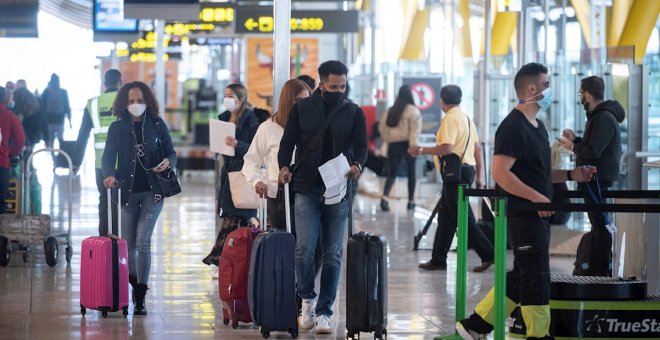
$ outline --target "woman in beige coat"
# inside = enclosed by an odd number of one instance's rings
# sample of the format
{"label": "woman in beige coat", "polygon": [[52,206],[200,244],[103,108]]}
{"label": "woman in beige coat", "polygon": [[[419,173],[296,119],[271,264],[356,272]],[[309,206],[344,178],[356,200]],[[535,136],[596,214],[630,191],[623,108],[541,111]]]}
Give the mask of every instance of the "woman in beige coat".
{"label": "woman in beige coat", "polygon": [[408,199],[407,209],[411,210],[415,208],[414,197],[414,193],[416,184],[415,165],[415,159],[407,151],[409,146],[414,145],[418,145],[418,139],[421,129],[421,116],[420,112],[415,105],[411,90],[409,86],[403,85],[400,89],[397,97],[392,107],[384,113],[379,123],[379,130],[383,139],[388,143],[387,154],[388,160],[387,164],[388,168],[388,176],[385,183],[381,207],[383,211],[389,211],[389,204],[386,199],[395,181],[401,162],[405,159],[407,165],[408,185]]}

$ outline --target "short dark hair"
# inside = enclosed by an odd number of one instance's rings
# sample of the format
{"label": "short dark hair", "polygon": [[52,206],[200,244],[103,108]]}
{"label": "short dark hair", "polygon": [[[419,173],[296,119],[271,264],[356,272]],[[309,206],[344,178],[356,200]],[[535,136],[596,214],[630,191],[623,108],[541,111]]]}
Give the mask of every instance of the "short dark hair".
{"label": "short dark hair", "polygon": [[307,84],[312,91],[316,88],[316,81],[315,79],[308,75],[301,75],[296,78],[300,80],[301,80]]}
{"label": "short dark hair", "polygon": [[448,105],[457,105],[461,103],[462,97],[462,92],[459,86],[450,84],[451,85],[446,85],[441,88],[440,95],[443,102]]}
{"label": "short dark hair", "polygon": [[545,65],[538,63],[531,62],[533,63],[524,64],[516,74],[514,80],[514,86],[517,94],[522,95],[525,89],[531,82],[538,81],[541,74],[548,74],[548,69]]}
{"label": "short dark hair", "polygon": [[597,76],[591,76],[581,80],[581,90],[584,92],[588,92],[597,100],[604,100],[604,83],[603,79]]}
{"label": "short dark hair", "polygon": [[118,86],[120,81],[121,81],[121,72],[116,69],[110,69],[105,73],[104,78],[104,85],[107,87]]}
{"label": "short dark hair", "polygon": [[330,74],[339,75],[347,75],[348,71],[347,66],[340,61],[336,60],[331,60],[324,62],[318,67],[318,71],[319,77],[322,81],[327,81]]}

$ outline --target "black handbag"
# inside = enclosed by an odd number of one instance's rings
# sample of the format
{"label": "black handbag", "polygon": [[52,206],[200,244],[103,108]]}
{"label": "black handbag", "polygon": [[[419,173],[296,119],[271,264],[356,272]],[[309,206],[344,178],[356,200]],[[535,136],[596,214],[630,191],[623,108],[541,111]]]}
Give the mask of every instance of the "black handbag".
{"label": "black handbag", "polygon": [[470,120],[468,116],[468,137],[463,155],[460,157],[455,153],[450,153],[440,157],[440,172],[442,177],[443,183],[451,184],[455,184],[461,182],[461,176],[462,162],[468,147],[470,141],[471,133],[471,129]]}
{"label": "black handbag", "polygon": [[175,169],[171,168],[166,170],[159,173],[156,173],[157,183],[160,189],[161,195],[165,197],[170,197],[180,193],[181,189],[178,177],[176,173]]}

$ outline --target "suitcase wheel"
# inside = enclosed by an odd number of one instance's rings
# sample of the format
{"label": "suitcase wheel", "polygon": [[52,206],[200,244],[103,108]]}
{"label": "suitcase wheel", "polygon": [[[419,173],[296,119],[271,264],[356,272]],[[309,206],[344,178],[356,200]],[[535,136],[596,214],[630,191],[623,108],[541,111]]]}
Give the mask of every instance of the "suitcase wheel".
{"label": "suitcase wheel", "polygon": [[108,312],[105,310],[102,311],[102,316],[103,318],[107,318]]}
{"label": "suitcase wheel", "polygon": [[0,236],[0,266],[6,266],[9,264],[11,256],[11,249],[9,241],[6,237],[2,236]]}
{"label": "suitcase wheel", "polygon": [[57,264],[58,256],[58,250],[57,239],[51,236],[46,239],[44,244],[45,256],[47,264],[51,267],[53,267]]}
{"label": "suitcase wheel", "polygon": [[26,263],[28,262],[28,258],[29,256],[27,251],[25,251],[22,256],[23,262]]}
{"label": "suitcase wheel", "polygon": [[298,334],[298,330],[296,329],[290,329],[289,332],[291,336],[293,339],[297,338]]}
{"label": "suitcase wheel", "polygon": [[123,307],[122,309],[122,313],[125,318],[127,317],[128,313],[128,307]]}
{"label": "suitcase wheel", "polygon": [[67,246],[66,249],[66,259],[67,263],[70,263],[73,253],[72,252],[72,248],[69,246]]}
{"label": "suitcase wheel", "polygon": [[228,325],[229,323],[229,319],[223,319],[223,323],[224,325]]}
{"label": "suitcase wheel", "polygon": [[261,334],[265,340],[266,339],[270,336],[270,331],[269,331],[266,329],[262,327],[261,330]]}
{"label": "suitcase wheel", "polygon": [[233,329],[237,329],[238,327],[238,322],[237,320],[233,320],[232,323],[232,327]]}
{"label": "suitcase wheel", "polygon": [[81,305],[81,309],[80,310],[83,317],[84,317],[86,313],[86,309],[85,307]]}

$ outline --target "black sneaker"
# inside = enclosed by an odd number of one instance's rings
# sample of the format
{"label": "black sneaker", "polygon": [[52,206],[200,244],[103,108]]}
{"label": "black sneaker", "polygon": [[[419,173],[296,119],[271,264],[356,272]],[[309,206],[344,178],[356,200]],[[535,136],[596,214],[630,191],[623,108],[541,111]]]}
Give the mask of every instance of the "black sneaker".
{"label": "black sneaker", "polygon": [[384,199],[381,199],[380,204],[382,210],[386,212],[390,211],[390,209],[388,201]]}
{"label": "black sneaker", "polygon": [[416,206],[415,202],[411,201],[410,200],[407,204],[407,210],[414,210]]}
{"label": "black sneaker", "polygon": [[487,339],[487,333],[480,333],[476,330],[470,327],[471,320],[469,319],[464,319],[456,323],[456,330],[463,339],[476,340]]}
{"label": "black sneaker", "polygon": [[447,270],[447,265],[445,264],[438,265],[434,264],[430,259],[428,262],[422,263],[418,265],[418,268],[426,270],[439,270],[443,271]]}

